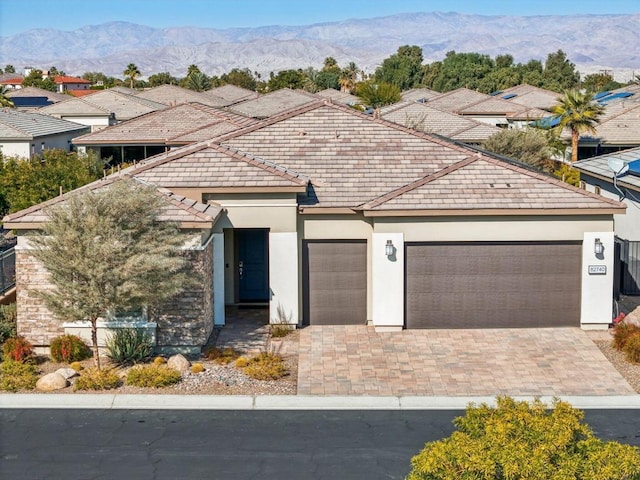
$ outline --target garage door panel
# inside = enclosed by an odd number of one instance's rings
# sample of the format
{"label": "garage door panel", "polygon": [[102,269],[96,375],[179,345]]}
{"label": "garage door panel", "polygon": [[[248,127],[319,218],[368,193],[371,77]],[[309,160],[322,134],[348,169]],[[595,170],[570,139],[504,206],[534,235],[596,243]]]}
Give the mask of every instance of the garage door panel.
{"label": "garage door panel", "polygon": [[406,320],[408,328],[473,328],[580,325],[581,244],[577,242],[506,242],[496,243],[406,244]]}
{"label": "garage door panel", "polygon": [[304,322],[313,325],[331,325],[366,324],[367,274],[367,247],[365,241],[305,241],[303,245],[304,281]]}

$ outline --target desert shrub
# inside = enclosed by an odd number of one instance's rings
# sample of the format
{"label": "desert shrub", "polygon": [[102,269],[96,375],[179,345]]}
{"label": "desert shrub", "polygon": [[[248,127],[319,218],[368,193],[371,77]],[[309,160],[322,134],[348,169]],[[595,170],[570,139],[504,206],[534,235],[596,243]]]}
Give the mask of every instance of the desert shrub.
{"label": "desert shrub", "polygon": [[[249,359],[248,358],[246,366],[241,367],[244,373],[252,378],[259,380],[276,380],[288,374],[288,371],[283,359],[280,355],[267,352],[263,352]],[[236,362],[236,366],[238,366],[238,362]]]}
{"label": "desert shrub", "polygon": [[108,390],[116,388],[122,383],[117,373],[112,369],[107,369],[87,368],[75,381],[74,386],[74,390]]}
{"label": "desert shrub", "polygon": [[153,387],[155,388],[168,386],[180,382],[181,378],[180,372],[162,365],[151,364],[147,365],[138,365],[131,368],[127,374],[126,381],[127,385],[139,387]]}
{"label": "desert shrub", "polygon": [[236,360],[235,365],[238,368],[245,368],[249,363],[249,359],[245,357],[241,356]]}
{"label": "desert shrub", "polygon": [[616,325],[614,329],[613,343],[613,347],[619,350],[623,350],[626,342],[630,336],[640,331],[640,327],[632,324],[628,324],[624,322],[621,322]]}
{"label": "desert shrub", "polygon": [[149,358],[152,354],[154,348],[151,336],[145,331],[141,329],[131,328],[116,329],[106,342],[107,356],[118,365],[130,364],[142,362]]}
{"label": "desert shrub", "polygon": [[31,343],[21,336],[10,338],[6,340],[3,346],[3,358],[6,360],[11,360],[22,363],[25,363],[33,358],[33,351]]}
{"label": "desert shrub", "polygon": [[0,364],[0,390],[14,392],[21,390],[32,390],[35,386],[38,378],[36,368],[34,365],[22,363],[12,360],[7,360]]}
{"label": "desert shrub", "polygon": [[281,338],[286,336],[290,334],[295,328],[290,324],[291,319],[291,315],[287,315],[283,307],[279,304],[276,311],[276,316],[270,326],[270,333],[271,337],[276,338]]}
{"label": "desert shrub", "polygon": [[163,357],[159,356],[154,358],[153,363],[157,365],[162,365],[167,363],[167,360]]}
{"label": "desert shrub", "polygon": [[70,364],[70,369],[71,367],[74,371],[79,372],[84,369],[84,368],[80,362],[76,361],[71,363]]}
{"label": "desert shrub", "polygon": [[50,354],[53,360],[57,362],[63,362],[67,363],[84,360],[91,356],[91,352],[87,344],[82,339],[75,335],[65,335],[54,338],[51,342],[50,347]]}
{"label": "desert shrub", "polygon": [[0,305],[0,344],[4,343],[8,338],[12,338],[16,336],[17,314],[16,303],[12,303],[8,305]]}
{"label": "desert shrub", "polygon": [[451,436],[443,440],[427,443],[422,451],[412,459],[412,469],[407,480],[510,479],[551,479],[598,480],[630,480],[640,478],[640,455],[635,447],[614,442],[605,442],[596,438],[589,427],[582,422],[584,414],[567,403],[556,399],[551,408],[538,400],[531,403],[519,402],[507,397],[498,397],[496,408],[485,405],[467,407],[465,416],[456,418],[454,422],[457,429]]}
{"label": "desert shrub", "polygon": [[628,361],[634,363],[640,363],[640,332],[636,332],[628,337],[624,345],[623,350]]}
{"label": "desert shrub", "polygon": [[219,364],[228,364],[234,362],[240,355],[231,347],[227,347],[223,349],[216,347],[210,347],[205,350],[203,354],[206,359],[213,360]]}
{"label": "desert shrub", "polygon": [[205,370],[204,366],[200,363],[194,363],[191,367],[191,372],[195,374],[201,373],[205,371]]}

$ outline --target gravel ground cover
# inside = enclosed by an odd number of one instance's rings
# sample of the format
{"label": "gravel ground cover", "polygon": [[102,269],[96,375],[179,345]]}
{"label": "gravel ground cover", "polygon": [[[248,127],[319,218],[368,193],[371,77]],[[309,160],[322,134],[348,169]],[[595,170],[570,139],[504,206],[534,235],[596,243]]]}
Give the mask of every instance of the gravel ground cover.
{"label": "gravel ground cover", "polygon": [[612,339],[594,339],[594,342],[609,361],[630,385],[634,389],[636,393],[640,393],[640,364],[633,364],[627,361],[623,352],[616,350],[612,345]]}

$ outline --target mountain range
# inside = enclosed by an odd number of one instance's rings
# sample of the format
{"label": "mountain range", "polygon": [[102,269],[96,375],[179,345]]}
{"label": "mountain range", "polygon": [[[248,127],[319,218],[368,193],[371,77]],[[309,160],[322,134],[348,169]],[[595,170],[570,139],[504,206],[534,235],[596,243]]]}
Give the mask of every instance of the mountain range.
{"label": "mountain range", "polygon": [[632,70],[640,70],[640,13],[629,15],[513,16],[490,16],[432,12],[357,19],[297,26],[273,26],[221,29],[190,27],[157,28],[125,22],[113,22],[87,26],[71,31],[51,29],[34,29],[11,36],[0,36],[0,65],[13,64],[19,72],[24,65],[44,69],[53,65],[69,74],[79,75],[87,71],[100,71],[119,78],[127,64],[134,62],[145,76],[164,71],[180,77],[185,75],[189,65],[196,64],[205,73],[219,75],[236,67],[249,69],[267,76],[268,72],[291,68],[320,67],[325,57],[333,56],[341,66],[353,61],[361,68],[370,72],[401,45],[419,45],[423,50],[425,62],[441,60],[448,51],[484,53],[493,56],[509,53],[520,63],[533,59],[544,60],[549,53],[562,49],[583,74],[612,69],[618,81],[630,80]]}

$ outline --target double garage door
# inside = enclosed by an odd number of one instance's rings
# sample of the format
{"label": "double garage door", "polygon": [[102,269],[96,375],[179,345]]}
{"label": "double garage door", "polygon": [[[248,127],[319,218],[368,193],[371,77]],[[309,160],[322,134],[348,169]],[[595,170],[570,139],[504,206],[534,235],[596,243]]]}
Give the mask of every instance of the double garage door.
{"label": "double garage door", "polygon": [[581,276],[581,242],[497,242],[493,243],[415,243],[406,245],[406,328],[478,328],[580,326]]}
{"label": "double garage door", "polygon": [[[405,326],[410,329],[423,328],[477,328],[579,326],[580,318],[582,246],[580,242],[465,242],[461,243],[406,243],[405,248]],[[303,245],[304,321],[310,325],[365,324],[367,317],[367,245],[365,241],[304,241]]]}

